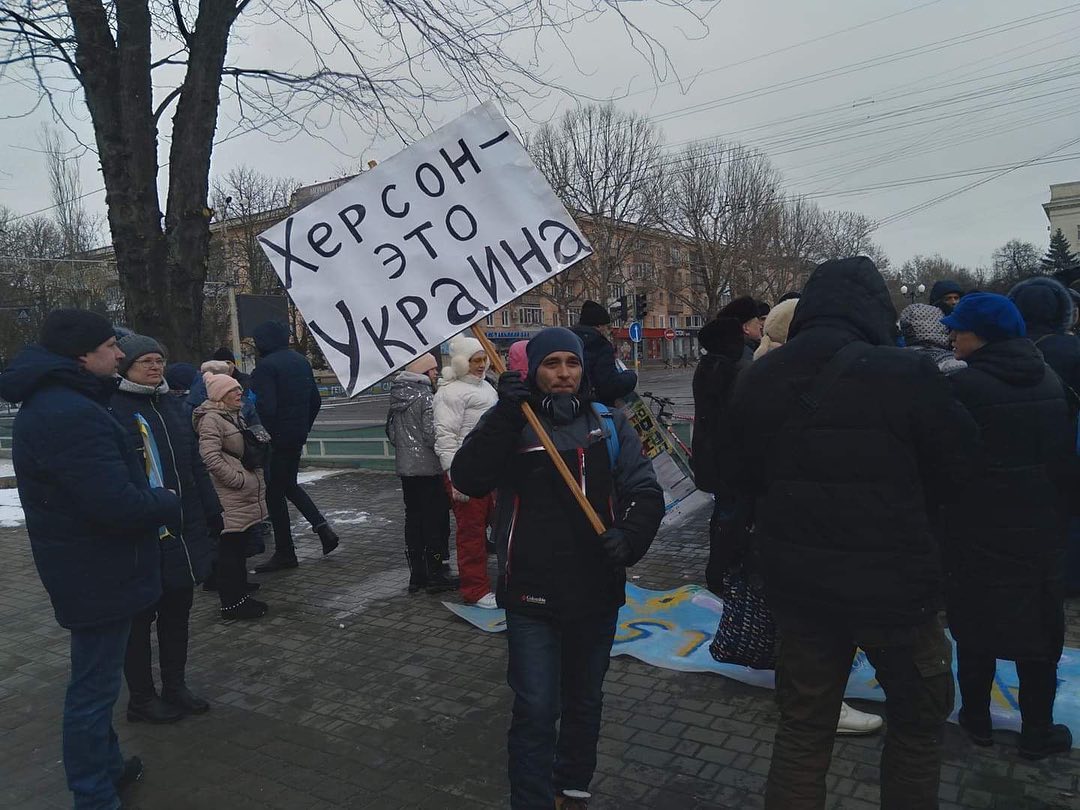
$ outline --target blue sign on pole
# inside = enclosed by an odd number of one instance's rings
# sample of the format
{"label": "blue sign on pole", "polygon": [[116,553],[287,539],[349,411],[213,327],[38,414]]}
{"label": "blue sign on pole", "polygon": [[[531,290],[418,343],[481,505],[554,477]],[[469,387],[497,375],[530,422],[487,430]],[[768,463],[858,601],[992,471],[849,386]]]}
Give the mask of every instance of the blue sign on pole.
{"label": "blue sign on pole", "polygon": [[630,340],[635,343],[640,343],[642,338],[642,326],[640,322],[633,322],[629,325],[628,332]]}

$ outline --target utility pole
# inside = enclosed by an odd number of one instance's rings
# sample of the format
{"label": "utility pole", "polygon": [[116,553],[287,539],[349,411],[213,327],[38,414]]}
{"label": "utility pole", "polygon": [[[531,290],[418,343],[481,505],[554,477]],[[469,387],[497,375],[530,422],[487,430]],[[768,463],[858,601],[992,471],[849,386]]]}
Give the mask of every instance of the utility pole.
{"label": "utility pole", "polygon": [[241,344],[239,332],[236,293],[236,288],[238,281],[238,275],[232,272],[230,258],[230,242],[228,237],[229,205],[232,200],[231,196],[226,196],[224,202],[223,233],[223,253],[227,283],[227,299],[229,311],[231,342],[231,347],[238,367],[244,370]]}

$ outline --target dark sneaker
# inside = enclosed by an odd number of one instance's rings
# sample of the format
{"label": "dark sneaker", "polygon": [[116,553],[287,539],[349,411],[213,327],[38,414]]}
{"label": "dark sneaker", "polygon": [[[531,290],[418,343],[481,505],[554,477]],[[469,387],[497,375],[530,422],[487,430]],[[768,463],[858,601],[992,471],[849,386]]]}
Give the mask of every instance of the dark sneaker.
{"label": "dark sneaker", "polygon": [[194,715],[206,713],[211,705],[204,699],[193,694],[185,685],[173,688],[163,688],[161,695],[162,700],[182,710],[185,714]]}
{"label": "dark sneaker", "polygon": [[325,522],[314,528],[315,533],[319,536],[322,545],[323,555],[327,555],[336,549],[339,545],[339,537],[329,524]]}
{"label": "dark sneaker", "polygon": [[569,796],[562,794],[556,797],[555,804],[556,810],[588,810],[588,799],[583,797]]}
{"label": "dark sneaker", "polygon": [[1037,727],[1023,726],[1018,745],[1018,752],[1021,757],[1032,760],[1039,760],[1055,754],[1065,753],[1071,750],[1073,738],[1069,728],[1062,724],[1056,724],[1046,727]]}
{"label": "dark sneaker", "polygon": [[131,785],[140,781],[144,774],[144,767],[141,759],[137,756],[132,756],[124,761],[122,771],[116,782],[116,788],[118,792],[124,790]]}
{"label": "dark sneaker", "polygon": [[235,605],[228,607],[222,607],[220,610],[221,618],[226,621],[237,620],[249,620],[258,619],[265,615],[268,610],[267,604],[250,597],[246,597]]}
{"label": "dark sneaker", "polygon": [[168,724],[178,721],[183,718],[184,712],[178,708],[164,701],[155,694],[147,696],[132,696],[129,702],[127,710],[127,722],[145,722],[153,724]]}
{"label": "dark sneaker", "polygon": [[984,713],[971,713],[961,708],[958,715],[958,724],[967,735],[972,743],[981,747],[993,746],[992,725],[990,714],[988,710]]}
{"label": "dark sneaker", "polygon": [[267,573],[281,570],[294,569],[298,567],[298,562],[295,557],[289,558],[279,557],[275,554],[263,563],[256,565],[254,569],[256,573]]}

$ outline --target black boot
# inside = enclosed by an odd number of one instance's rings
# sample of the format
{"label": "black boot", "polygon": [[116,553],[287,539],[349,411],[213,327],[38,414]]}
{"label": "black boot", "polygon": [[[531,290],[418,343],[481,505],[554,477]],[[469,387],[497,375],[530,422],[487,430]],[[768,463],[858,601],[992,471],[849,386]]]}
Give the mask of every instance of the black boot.
{"label": "black boot", "polygon": [[258,619],[265,615],[268,609],[268,605],[251,597],[245,596],[240,602],[228,607],[220,607],[221,618],[226,621],[233,620],[245,620]]}
{"label": "black boot", "polygon": [[322,545],[323,555],[327,555],[336,549],[339,544],[339,537],[333,529],[326,521],[313,529],[319,537]]}
{"label": "black boot", "polygon": [[991,716],[988,709],[984,712],[972,713],[961,707],[958,716],[958,722],[962,730],[964,730],[973,744],[983,747],[988,747],[993,745]]}
{"label": "black boot", "polygon": [[298,567],[298,562],[295,557],[291,558],[279,557],[276,553],[263,563],[255,566],[255,573],[266,573],[289,569],[294,569]]}
{"label": "black boot", "polygon": [[457,577],[452,577],[439,570],[438,572],[429,574],[426,590],[427,594],[434,594],[456,590],[460,584],[460,579]]}
{"label": "black boot", "polygon": [[144,773],[144,767],[141,759],[137,756],[132,756],[124,761],[122,771],[116,782],[116,788],[118,792],[122,791],[134,783],[141,781]]}
{"label": "black boot", "polygon": [[147,722],[153,724],[166,724],[175,722],[183,718],[184,712],[177,707],[165,702],[155,693],[145,695],[131,695],[127,711],[127,721],[132,722]]}
{"label": "black boot", "polygon": [[1040,760],[1051,755],[1069,752],[1072,747],[1072,735],[1068,727],[1062,724],[1055,724],[1048,726],[1034,727],[1024,723],[1018,744],[1018,752],[1021,757],[1032,760]]}
{"label": "black boot", "polygon": [[204,699],[193,694],[184,683],[176,685],[163,686],[161,696],[163,701],[180,709],[186,714],[192,715],[206,713],[211,705]]}

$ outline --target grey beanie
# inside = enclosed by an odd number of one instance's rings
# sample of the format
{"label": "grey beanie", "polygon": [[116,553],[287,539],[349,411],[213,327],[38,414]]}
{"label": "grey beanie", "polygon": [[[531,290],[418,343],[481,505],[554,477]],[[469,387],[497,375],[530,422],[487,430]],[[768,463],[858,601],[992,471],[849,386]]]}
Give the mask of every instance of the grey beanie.
{"label": "grey beanie", "polygon": [[124,377],[136,359],[144,355],[152,353],[158,353],[165,357],[165,351],[157,341],[151,337],[137,334],[130,334],[121,339],[116,343],[125,356],[119,363],[118,371]]}

